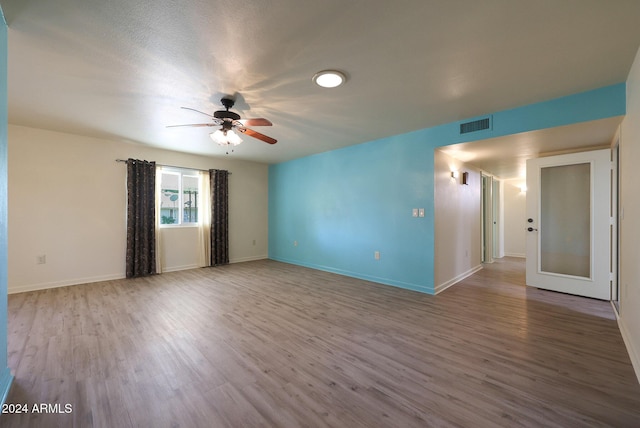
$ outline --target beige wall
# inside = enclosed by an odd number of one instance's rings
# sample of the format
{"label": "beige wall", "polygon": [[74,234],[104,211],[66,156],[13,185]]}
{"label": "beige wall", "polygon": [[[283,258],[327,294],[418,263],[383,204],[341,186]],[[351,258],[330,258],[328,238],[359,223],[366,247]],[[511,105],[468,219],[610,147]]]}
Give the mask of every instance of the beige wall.
{"label": "beige wall", "polygon": [[[437,149],[434,154],[435,180],[435,233],[434,280],[436,293],[452,285],[481,268],[481,222],[480,218],[481,202],[481,175],[478,170],[452,158]],[[450,172],[454,170],[469,172],[469,185],[461,185],[461,178],[453,179]]]}
{"label": "beige wall", "polygon": [[621,241],[620,261],[621,265],[620,284],[621,289],[620,302],[621,306],[619,324],[638,377],[640,380],[640,265],[639,261],[640,245],[640,193],[637,188],[640,181],[640,170],[638,166],[640,162],[640,49],[636,57],[627,81],[627,114],[622,123],[620,143],[621,205],[622,212],[620,213]]}
{"label": "beige wall", "polygon": [[504,256],[525,257],[526,249],[526,234],[525,230],[526,224],[526,193],[522,192],[519,186],[523,183],[523,179],[517,179],[513,180],[505,180],[503,186],[504,215],[503,219],[504,229]]}
{"label": "beige wall", "polygon": [[[231,171],[230,186],[230,260],[234,262],[266,258],[268,234],[268,164],[232,160],[232,156],[216,158],[199,156],[151,148],[140,145],[86,137],[19,126],[9,125],[9,262],[8,283],[9,293],[125,277],[124,257],[126,246],[126,164],[114,162],[116,158],[135,158],[153,160],[159,163],[201,169],[219,168]],[[197,229],[163,229],[164,270],[178,270],[197,266]],[[46,264],[36,264],[39,255],[46,255]]]}

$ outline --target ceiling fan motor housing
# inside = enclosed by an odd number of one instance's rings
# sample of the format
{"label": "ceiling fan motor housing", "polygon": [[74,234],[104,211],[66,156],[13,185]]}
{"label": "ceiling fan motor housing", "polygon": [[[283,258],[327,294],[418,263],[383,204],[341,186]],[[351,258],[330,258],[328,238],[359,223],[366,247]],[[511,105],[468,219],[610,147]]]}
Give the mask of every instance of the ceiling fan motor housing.
{"label": "ceiling fan motor housing", "polygon": [[220,119],[228,119],[232,121],[236,120],[240,120],[240,115],[236,113],[228,111],[232,108],[235,102],[232,98],[222,98],[221,101],[222,105],[225,107],[226,111],[222,110],[214,112],[214,117]]}
{"label": "ceiling fan motor housing", "polygon": [[214,112],[214,117],[220,119],[228,119],[232,121],[239,120],[240,120],[240,115],[234,112],[220,110],[222,111],[218,111]]}

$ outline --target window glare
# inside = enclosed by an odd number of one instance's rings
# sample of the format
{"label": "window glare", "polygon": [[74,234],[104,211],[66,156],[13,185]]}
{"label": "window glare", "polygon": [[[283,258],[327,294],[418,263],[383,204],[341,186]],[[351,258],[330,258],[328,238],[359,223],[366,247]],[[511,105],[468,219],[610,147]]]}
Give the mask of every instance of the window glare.
{"label": "window glare", "polygon": [[183,221],[185,223],[198,223],[198,204],[199,182],[198,177],[185,175],[182,180],[183,188],[183,204],[184,208]]}
{"label": "window glare", "polygon": [[162,171],[161,176],[161,204],[160,208],[161,224],[166,225],[194,224],[198,222],[199,177],[192,171],[185,172],[175,171]]}

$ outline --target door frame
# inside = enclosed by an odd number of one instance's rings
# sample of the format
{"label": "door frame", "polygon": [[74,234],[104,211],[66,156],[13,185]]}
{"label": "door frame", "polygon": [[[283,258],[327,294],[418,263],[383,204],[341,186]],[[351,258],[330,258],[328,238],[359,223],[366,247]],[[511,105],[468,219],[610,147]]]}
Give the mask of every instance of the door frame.
{"label": "door frame", "polygon": [[620,218],[621,213],[620,200],[620,135],[618,130],[612,142],[611,153],[611,197],[610,210],[611,223],[610,228],[611,244],[610,275],[611,297],[612,305],[619,317],[621,308],[620,299],[622,294],[620,276],[621,269],[619,256],[621,239]]}

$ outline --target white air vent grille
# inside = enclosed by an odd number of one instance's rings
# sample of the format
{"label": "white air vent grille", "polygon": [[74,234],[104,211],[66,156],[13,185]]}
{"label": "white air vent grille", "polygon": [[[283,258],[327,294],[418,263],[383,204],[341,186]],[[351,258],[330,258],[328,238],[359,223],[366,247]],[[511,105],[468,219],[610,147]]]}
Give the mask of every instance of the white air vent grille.
{"label": "white air vent grille", "polygon": [[465,134],[478,131],[490,129],[491,125],[490,117],[472,121],[460,124],[460,134]]}

